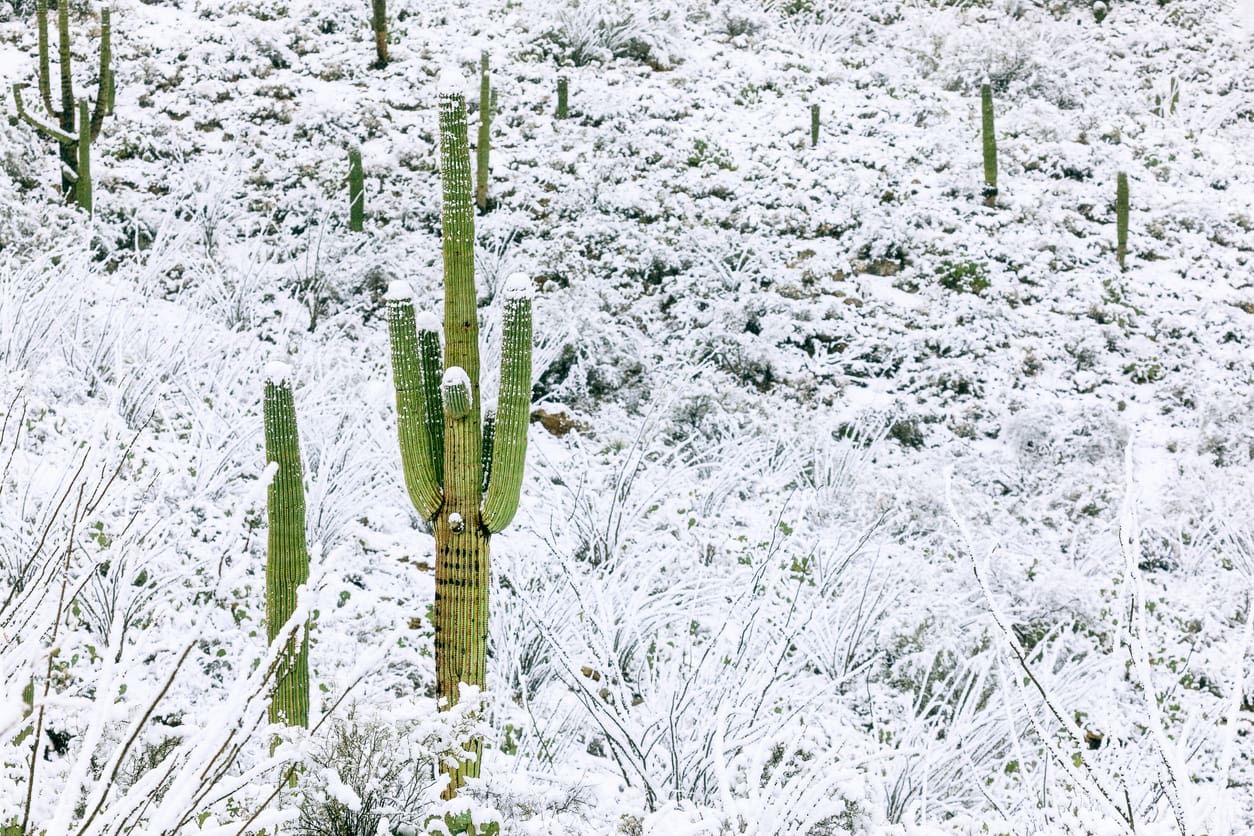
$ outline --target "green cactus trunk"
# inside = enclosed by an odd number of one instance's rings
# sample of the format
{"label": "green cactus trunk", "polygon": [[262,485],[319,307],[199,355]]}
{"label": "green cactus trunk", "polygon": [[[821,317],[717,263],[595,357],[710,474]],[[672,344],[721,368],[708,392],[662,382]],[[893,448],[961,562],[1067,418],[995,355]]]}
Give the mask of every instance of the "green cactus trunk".
{"label": "green cactus trunk", "polygon": [[[272,644],[297,607],[297,588],[308,581],[309,565],[305,526],[305,501],[293,393],[285,372],[270,373],[265,384],[263,405],[267,462],[276,464],[277,468],[267,491],[268,547],[266,570],[266,607],[268,639]],[[302,631],[299,643],[292,636],[280,657],[276,671],[269,717],[271,722],[308,727],[309,712],[308,629]]]}
{"label": "green cactus trunk", "polygon": [[[388,315],[402,463],[410,499],[421,516],[434,522],[436,555],[434,615],[437,693],[446,708],[458,702],[461,683],[484,687],[486,676],[490,536],[510,522],[517,508],[522,478],[531,387],[531,317],[530,282],[513,276],[506,285],[499,416],[494,431],[481,422],[477,304],[474,283],[474,211],[464,95],[444,89],[439,97],[440,153],[443,196],[444,333],[445,355],[441,363],[436,325],[430,316],[415,317],[410,289],[401,282],[389,290]],[[441,767],[450,780],[444,796],[451,799],[467,778],[479,776],[482,740],[466,742],[467,758],[454,767]]]}
{"label": "green cactus trunk", "polygon": [[386,67],[389,62],[386,0],[372,0],[372,30],[374,34],[376,51],[376,68]]}
{"label": "green cactus trunk", "polygon": [[810,129],[811,147],[817,146],[820,128],[820,107],[817,103],[810,106]]}
{"label": "green cactus trunk", "polygon": [[557,84],[557,100],[556,119],[566,119],[568,115],[569,81],[567,76],[563,75],[558,77]]}
{"label": "green cactus trunk", "polygon": [[1126,269],[1125,260],[1126,262],[1129,225],[1129,187],[1127,175],[1123,172],[1119,172],[1117,178],[1116,212],[1117,230],[1117,261],[1121,270]]}
{"label": "green cactus trunk", "polygon": [[90,165],[90,126],[89,107],[87,101],[83,100],[79,102],[79,138],[77,144],[77,177],[75,185],[76,204],[90,216],[93,210],[92,201],[92,187]]}
{"label": "green cactus trunk", "polygon": [[491,123],[493,106],[489,72],[489,58],[485,51],[481,57],[478,139],[476,153],[477,157],[476,176],[476,205],[481,212],[487,209],[488,199],[490,140]]}
{"label": "green cactus trunk", "polygon": [[986,206],[995,206],[998,194],[997,178],[998,170],[996,141],[994,121],[994,112],[991,85],[986,83],[981,86],[982,130],[984,174],[984,186],[983,193]]}
{"label": "green cactus trunk", "polygon": [[354,232],[362,232],[364,228],[364,176],[360,148],[354,147],[349,150],[349,160],[350,230]]}

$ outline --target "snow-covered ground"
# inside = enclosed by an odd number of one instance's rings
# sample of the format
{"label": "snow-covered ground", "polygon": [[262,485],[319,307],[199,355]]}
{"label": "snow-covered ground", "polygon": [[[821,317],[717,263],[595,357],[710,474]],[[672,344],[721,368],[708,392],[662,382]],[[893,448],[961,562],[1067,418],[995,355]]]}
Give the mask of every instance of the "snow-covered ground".
{"label": "snow-covered ground", "polygon": [[[112,5],[116,111],[93,148],[94,218],[60,205],[55,149],[8,110],[0,134],[0,832],[29,820],[30,833],[413,833],[439,805],[432,761],[483,723],[484,777],[466,794],[476,815],[516,834],[1233,834],[1254,831],[1254,685],[1249,676],[1254,568],[1254,5],[1247,0],[1113,0],[1100,24],[1089,2],[892,0],[392,0],[391,65],[377,70],[365,0],[120,0]],[[435,77],[450,62],[467,74],[473,142],[480,52],[489,52],[496,98],[489,211],[476,217],[478,284],[489,373],[497,353],[500,284],[516,270],[535,276],[535,410],[520,515],[492,544],[494,579],[486,709],[437,714],[431,644],[432,540],[401,485],[383,299],[389,281],[404,278],[425,310],[441,299]],[[294,368],[314,567],[308,594],[315,730],[274,748],[265,715],[263,368],[278,360]],[[0,2],[2,88],[36,78],[34,3]],[[998,206],[983,206],[978,85],[994,85],[1000,167]],[[77,88],[94,91],[99,4],[71,3]],[[348,231],[347,147],[360,143],[366,175],[366,232]],[[1129,269],[1116,265],[1114,195],[1118,171],[1131,180]],[[42,709],[41,752],[32,764],[24,695]],[[554,119],[558,73],[570,76],[570,119]],[[810,105],[821,107],[820,142],[810,147]]]}

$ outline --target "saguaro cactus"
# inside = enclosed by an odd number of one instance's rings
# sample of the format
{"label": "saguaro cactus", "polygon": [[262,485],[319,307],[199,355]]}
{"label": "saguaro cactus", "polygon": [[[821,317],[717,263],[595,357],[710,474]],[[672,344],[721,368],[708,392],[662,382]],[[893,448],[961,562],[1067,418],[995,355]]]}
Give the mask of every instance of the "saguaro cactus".
{"label": "saguaro cactus", "polygon": [[69,34],[69,2],[59,2],[57,10],[59,76],[60,80],[60,108],[54,108],[52,99],[48,28],[48,0],[38,0],[36,8],[38,32],[40,101],[47,116],[56,120],[56,124],[42,121],[26,109],[22,93],[29,85],[15,82],[12,89],[18,116],[38,131],[59,144],[60,149],[62,194],[66,202],[75,202],[90,213],[92,204],[90,169],[90,145],[99,135],[105,116],[112,113],[114,83],[111,65],[111,14],[107,8],[101,11],[101,36],[96,101],[89,113],[88,101],[74,97]]}
{"label": "saguaro cactus", "polygon": [[981,85],[982,137],[983,142],[984,184],[983,193],[986,205],[994,207],[998,195],[997,178],[997,153],[994,120],[994,111],[991,85],[987,82]]}
{"label": "saguaro cactus", "polygon": [[[458,701],[460,684],[485,685],[490,535],[504,529],[517,510],[525,457],[531,391],[532,285],[525,275],[514,275],[505,283],[498,414],[485,430],[480,385],[478,334],[473,252],[474,228],[465,100],[457,73],[447,71],[441,76],[439,98],[440,156],[443,197],[444,332],[445,350],[441,361],[437,319],[432,315],[415,316],[411,289],[403,282],[394,282],[388,293],[388,316],[402,464],[409,497],[422,518],[434,521],[436,552],[434,616],[437,691],[448,707]],[[455,767],[442,767],[450,779],[445,797],[452,797],[467,777],[478,777],[482,740],[466,742],[467,758]]]}
{"label": "saguaro cactus", "polygon": [[389,61],[388,48],[388,34],[386,4],[386,0],[372,0],[372,29],[374,34],[377,60],[376,67],[381,68],[386,67]]}
{"label": "saguaro cactus", "polygon": [[355,146],[349,149],[349,173],[350,215],[349,229],[354,232],[362,232],[364,225],[364,178],[360,148]]}
{"label": "saguaro cactus", "polygon": [[810,129],[811,147],[817,146],[819,136],[820,124],[820,107],[818,103],[810,105]]}
{"label": "saguaro cactus", "polygon": [[569,78],[565,75],[560,75],[557,80],[557,100],[556,119],[566,119],[568,115]]}
{"label": "saguaro cactus", "polygon": [[493,98],[489,73],[489,60],[487,52],[482,52],[481,58],[478,139],[476,151],[477,162],[476,171],[476,204],[480,211],[486,211],[489,176],[490,132],[493,107]]}
{"label": "saguaro cactus", "polygon": [[[309,565],[305,526],[305,502],[297,425],[289,368],[276,362],[266,369],[263,408],[267,464],[275,470],[267,490],[268,544],[266,571],[266,606],[268,639],[272,644],[296,609],[298,587],[308,581]],[[269,712],[270,722],[308,727],[309,710],[308,636],[304,629],[299,642],[292,636],[279,660]]]}
{"label": "saguaro cactus", "polygon": [[1117,233],[1117,259],[1120,269],[1124,271],[1127,251],[1129,212],[1129,188],[1127,174],[1119,171],[1117,178],[1116,211]]}

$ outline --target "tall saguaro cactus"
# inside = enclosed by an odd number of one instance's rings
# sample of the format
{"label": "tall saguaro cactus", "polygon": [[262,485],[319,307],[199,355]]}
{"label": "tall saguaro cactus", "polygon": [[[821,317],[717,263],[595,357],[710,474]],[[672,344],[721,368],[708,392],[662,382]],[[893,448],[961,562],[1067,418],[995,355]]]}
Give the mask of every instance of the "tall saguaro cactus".
{"label": "tall saguaro cactus", "polygon": [[1116,211],[1117,233],[1117,260],[1121,270],[1126,269],[1126,260],[1129,224],[1129,188],[1127,174],[1119,171],[1117,178]]}
{"label": "tall saguaro cactus", "polygon": [[982,135],[984,175],[984,186],[983,193],[986,206],[994,206],[998,195],[997,176],[998,172],[997,153],[994,119],[994,110],[991,85],[986,82],[981,85]]}
{"label": "tall saguaro cactus", "polygon": [[371,22],[374,35],[377,61],[376,66],[381,69],[389,64],[386,0],[372,0],[372,15]]}
{"label": "tall saguaro cactus", "polygon": [[[267,640],[272,643],[296,609],[298,588],[308,580],[309,566],[305,525],[305,502],[297,425],[289,370],[282,364],[271,364],[266,371],[263,408],[267,464],[275,470],[267,490],[268,544],[266,571]],[[307,727],[309,712],[308,634],[304,629],[299,642],[292,636],[279,659],[269,715],[270,722]]]}
{"label": "tall saguaro cactus", "polygon": [[[433,314],[415,315],[411,289],[403,282],[394,282],[388,292],[388,317],[402,465],[409,496],[421,517],[434,522],[436,553],[434,616],[437,689],[447,708],[459,700],[459,684],[485,685],[488,615],[489,545],[491,535],[502,530],[512,519],[518,506],[526,450],[531,388],[532,284],[523,274],[514,275],[505,283],[498,413],[485,424],[480,389],[480,372],[473,248],[474,222],[465,101],[460,78],[452,71],[441,76],[439,98],[440,158],[443,197],[444,357],[440,358],[439,324]],[[467,758],[455,767],[442,767],[451,779],[445,795],[452,798],[467,777],[478,777],[482,740],[466,742]]]}
{"label": "tall saguaro cactus", "polygon": [[76,203],[90,213],[92,206],[90,167],[90,145],[99,135],[105,116],[112,114],[114,82],[111,66],[111,15],[108,9],[102,10],[98,80],[94,108],[89,108],[87,99],[75,99],[73,87],[69,27],[69,2],[59,2],[57,8],[59,89],[60,107],[54,107],[52,96],[47,0],[37,0],[36,8],[38,32],[40,102],[45,112],[56,124],[42,120],[27,110],[22,95],[28,84],[15,82],[12,89],[18,116],[44,135],[58,143],[60,149],[62,194],[67,203]]}
{"label": "tall saguaro cactus", "polygon": [[476,205],[480,211],[486,211],[489,176],[490,135],[493,106],[493,98],[489,72],[489,60],[487,52],[483,52],[481,56],[478,140],[476,150],[477,161],[476,172]]}

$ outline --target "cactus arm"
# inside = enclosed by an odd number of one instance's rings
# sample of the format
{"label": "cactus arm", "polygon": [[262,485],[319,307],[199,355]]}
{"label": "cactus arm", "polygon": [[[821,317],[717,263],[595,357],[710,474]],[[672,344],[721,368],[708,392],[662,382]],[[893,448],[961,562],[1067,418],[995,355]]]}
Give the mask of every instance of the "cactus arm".
{"label": "cactus arm", "polygon": [[39,67],[39,86],[40,98],[47,113],[51,116],[56,115],[51,98],[49,41],[47,0],[37,0],[38,55]]}
{"label": "cactus arm", "polygon": [[355,146],[349,149],[349,161],[350,231],[357,232],[363,231],[364,225],[364,178],[360,148]]}
{"label": "cactus arm", "polygon": [[998,192],[997,183],[998,168],[993,103],[991,85],[987,82],[981,85],[982,139],[985,187],[983,191],[986,205],[994,206]]}
{"label": "cactus arm", "polygon": [[489,173],[490,137],[491,115],[491,94],[488,53],[482,52],[481,60],[478,138],[476,152],[477,163],[476,168],[476,205],[480,211],[486,211]]}
{"label": "cactus arm", "polygon": [[1117,259],[1120,269],[1124,271],[1127,251],[1129,212],[1129,187],[1127,175],[1123,172],[1119,172],[1117,178],[1116,212],[1117,230]]}
{"label": "cactus arm", "polygon": [[526,451],[532,387],[531,372],[532,330],[531,296],[532,284],[526,276],[516,273],[506,284],[499,401],[492,455],[492,468],[482,512],[484,526],[491,532],[499,532],[513,519],[518,507]]}
{"label": "cactus arm", "polygon": [[77,143],[77,137],[56,127],[40,121],[26,109],[22,96],[22,91],[30,85],[22,83],[15,83],[12,87],[18,117],[41,133],[62,144],[72,145]]}
{"label": "cactus arm", "polygon": [[444,458],[444,416],[440,388],[443,369],[439,337],[439,322],[434,314],[427,313],[417,319],[419,358],[421,364],[425,412],[425,423],[436,483],[443,488]]}
{"label": "cactus arm", "polygon": [[111,11],[106,8],[101,11],[101,33],[99,75],[95,106],[90,122],[90,140],[94,141],[100,133],[106,114],[112,111],[110,90],[112,78],[111,61]]}
{"label": "cactus arm", "polygon": [[394,282],[388,291],[387,312],[397,410],[398,434],[405,482],[412,504],[424,520],[431,520],[440,510],[443,500],[436,477],[426,421],[427,413],[424,382],[411,292],[404,282]]}
{"label": "cactus arm", "polygon": [[79,136],[77,143],[77,164],[75,190],[76,204],[90,215],[92,214],[92,187],[90,165],[91,127],[89,113],[89,106],[86,100],[80,100],[78,104],[79,116],[78,120]]}
{"label": "cactus arm", "polygon": [[483,408],[482,449],[481,462],[482,460],[483,482],[482,489],[486,492],[491,477],[491,473],[496,420],[497,415],[496,407],[485,404]]}
{"label": "cactus arm", "polygon": [[58,29],[59,43],[58,48],[61,108],[59,112],[62,129],[69,133],[73,132],[75,117],[75,99],[72,86],[71,61],[71,53],[69,35],[69,22],[68,17],[69,3],[58,3]]}
{"label": "cactus arm", "polygon": [[[299,450],[299,441],[292,390],[286,369],[275,363],[267,372],[263,406],[267,463],[276,466],[274,476],[267,489],[268,549],[266,574],[267,634],[271,644],[297,607],[297,588],[308,581],[309,565],[305,527],[305,501]],[[304,631],[298,647],[293,636],[278,667],[269,715],[271,721],[307,727],[309,710],[308,637]]]}

